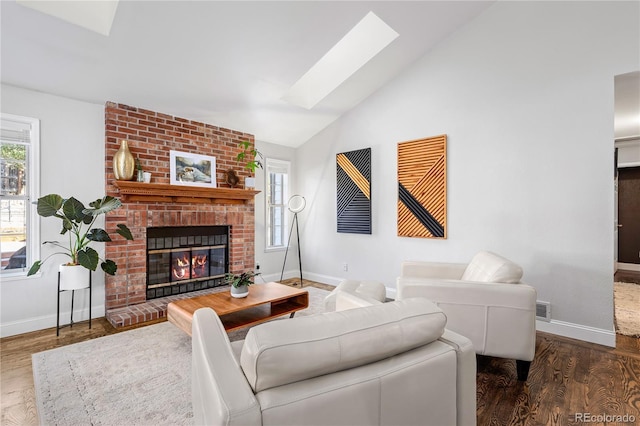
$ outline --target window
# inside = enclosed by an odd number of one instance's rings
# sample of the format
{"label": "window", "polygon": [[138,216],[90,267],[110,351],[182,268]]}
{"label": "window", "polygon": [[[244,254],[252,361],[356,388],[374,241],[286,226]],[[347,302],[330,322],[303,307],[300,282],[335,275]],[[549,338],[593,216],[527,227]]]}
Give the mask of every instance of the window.
{"label": "window", "polygon": [[39,238],[37,212],[31,201],[37,200],[38,180],[39,120],[6,114],[0,114],[0,229],[1,275],[5,277],[25,275],[30,265],[38,256]]}
{"label": "window", "polygon": [[266,180],[266,234],[266,250],[283,248],[287,245],[286,215],[288,196],[288,183],[290,171],[290,162],[286,161],[267,158],[265,168]]}

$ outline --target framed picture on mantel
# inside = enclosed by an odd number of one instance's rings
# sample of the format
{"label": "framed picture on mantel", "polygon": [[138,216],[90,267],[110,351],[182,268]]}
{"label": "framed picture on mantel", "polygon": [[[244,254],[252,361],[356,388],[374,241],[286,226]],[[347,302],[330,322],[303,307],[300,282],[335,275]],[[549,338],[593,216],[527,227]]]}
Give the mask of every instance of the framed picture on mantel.
{"label": "framed picture on mantel", "polygon": [[216,188],[216,157],[170,150],[170,183],[174,185],[199,186],[212,188]]}

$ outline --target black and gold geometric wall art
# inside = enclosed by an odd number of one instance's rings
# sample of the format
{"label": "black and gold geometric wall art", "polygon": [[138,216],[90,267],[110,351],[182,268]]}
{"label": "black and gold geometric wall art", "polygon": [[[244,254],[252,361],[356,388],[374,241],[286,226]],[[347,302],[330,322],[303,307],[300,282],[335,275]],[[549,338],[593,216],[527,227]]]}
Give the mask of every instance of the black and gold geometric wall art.
{"label": "black and gold geometric wall art", "polygon": [[370,148],[336,154],[337,170],[337,233],[371,234],[371,202],[370,198],[371,188],[371,148]]}
{"label": "black and gold geometric wall art", "polygon": [[446,134],[428,138],[398,143],[398,235],[409,237],[436,238],[447,238],[446,217]]}

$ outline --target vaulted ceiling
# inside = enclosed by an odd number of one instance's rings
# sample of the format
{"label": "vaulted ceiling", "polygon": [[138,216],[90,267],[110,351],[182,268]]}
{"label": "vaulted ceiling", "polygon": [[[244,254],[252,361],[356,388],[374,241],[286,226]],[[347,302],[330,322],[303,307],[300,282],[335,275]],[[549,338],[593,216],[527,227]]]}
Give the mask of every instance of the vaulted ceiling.
{"label": "vaulted ceiling", "polygon": [[[110,31],[105,35],[30,8],[13,0],[4,0],[0,2],[1,24],[1,78],[3,83],[99,104],[113,101],[255,134],[258,140],[295,147],[303,143],[400,73],[437,44],[472,20],[491,5],[492,1],[282,1],[118,1]],[[312,108],[303,108],[282,100],[285,94],[299,78],[371,10],[400,35],[390,44]]]}
{"label": "vaulted ceiling", "polygon": [[[299,146],[396,76],[437,44],[472,20],[491,5],[492,1],[171,1],[111,0],[96,2],[1,0],[0,4],[1,24],[0,78],[3,83],[99,104],[114,101],[255,134],[258,140],[295,147]],[[292,86],[369,12],[373,12],[399,34],[388,46],[313,107],[308,109],[288,102],[285,97]],[[616,136],[637,135],[639,110],[637,72],[616,78]],[[72,12],[72,23],[26,6],[44,5],[49,12]]]}

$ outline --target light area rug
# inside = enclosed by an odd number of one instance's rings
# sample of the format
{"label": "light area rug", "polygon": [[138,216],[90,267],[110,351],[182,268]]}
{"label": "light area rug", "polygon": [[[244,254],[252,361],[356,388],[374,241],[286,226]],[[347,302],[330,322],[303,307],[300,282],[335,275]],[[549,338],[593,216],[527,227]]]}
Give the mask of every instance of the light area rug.
{"label": "light area rug", "polygon": [[[32,360],[38,413],[41,425],[193,425],[191,401],[191,338],[169,322],[163,323],[148,326],[34,354]],[[324,311],[323,300],[328,291],[306,286],[310,299],[309,308],[298,312],[295,316],[306,316]],[[248,329],[231,332],[229,336],[231,340],[243,339]]]}
{"label": "light area rug", "polygon": [[616,331],[621,334],[629,336],[640,337],[640,284],[618,282],[614,282],[614,304]]}

